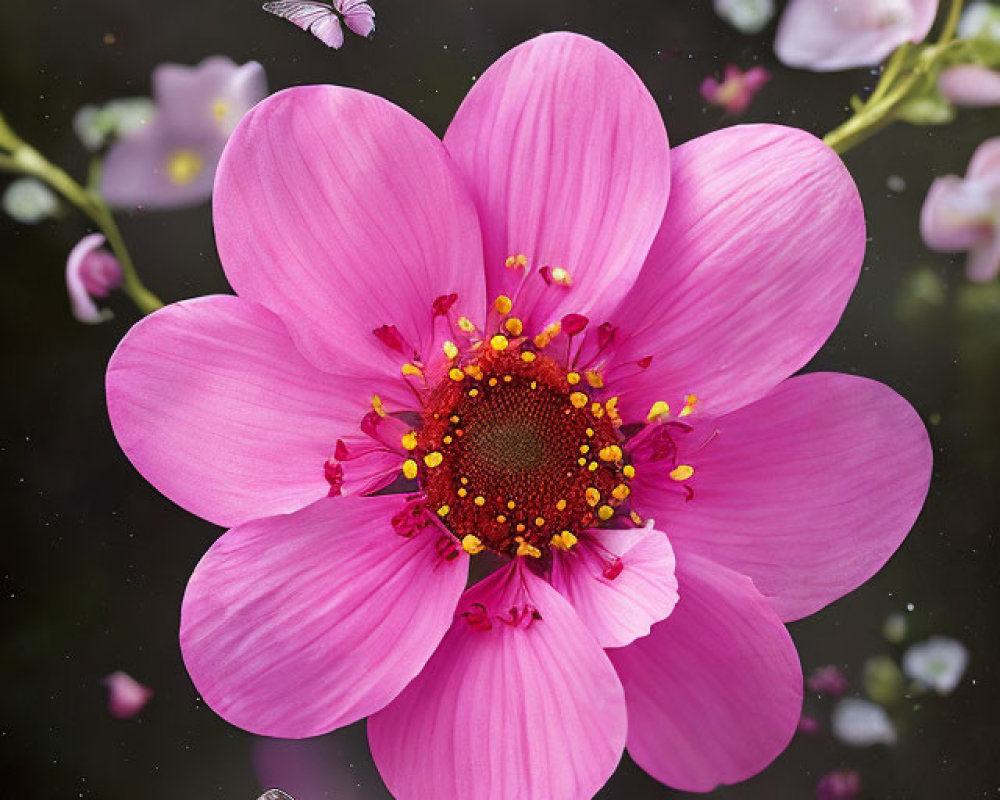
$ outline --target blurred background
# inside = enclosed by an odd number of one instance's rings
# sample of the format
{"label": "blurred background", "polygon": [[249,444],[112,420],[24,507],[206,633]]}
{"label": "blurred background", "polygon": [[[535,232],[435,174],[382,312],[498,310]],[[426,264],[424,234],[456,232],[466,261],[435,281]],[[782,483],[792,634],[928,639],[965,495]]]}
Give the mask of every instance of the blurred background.
{"label": "blurred background", "polygon": [[[81,218],[73,216],[28,227],[0,217],[2,363],[0,480],[5,518],[0,560],[2,639],[0,643],[0,770],[6,795],[33,798],[255,798],[275,774],[312,775],[315,798],[388,798],[368,753],[363,723],[300,746],[265,743],[226,724],[201,703],[183,668],[177,643],[178,609],[187,577],[219,530],[170,504],[132,469],[113,439],[105,410],[103,376],[107,359],[137,314],[124,297],[113,301],[117,317],[102,326],[82,326],[69,315],[63,280],[65,255],[87,229]],[[969,668],[949,696],[907,694],[889,706],[897,743],[852,749],[829,733],[830,699],[807,692],[806,708],[821,730],[801,735],[763,775],[709,795],[720,800],[814,797],[819,777],[833,769],[857,769],[870,798],[973,798],[998,796],[1000,690],[996,680],[1000,497],[996,449],[1000,443],[1000,287],[969,285],[962,272],[963,256],[939,256],[926,250],[918,234],[919,207],[934,176],[962,172],[979,141],[1000,132],[1000,110],[962,112],[954,124],[936,129],[896,125],[845,157],[865,202],[870,235],[865,269],[842,323],[806,370],[836,370],[878,378],[906,396],[929,424],[936,460],[930,495],[920,520],[889,566],[862,588],[813,617],[790,625],[806,672],[830,663],[845,673],[851,694],[863,694],[865,660],[884,654],[898,660],[907,643],[935,635],[953,636],[970,650]],[[567,29],[598,37],[629,60],[660,105],[675,145],[734,121],[699,96],[700,81],[730,64],[768,67],[775,75],[740,120],[783,122],[821,135],[846,118],[848,97],[873,85],[870,70],[821,75],[785,69],[772,56],[773,24],[757,36],[740,35],[716,17],[708,0],[504,0],[375,0],[378,27],[371,42],[349,36],[342,51],[329,50],[298,29],[262,12],[256,0],[47,0],[4,0],[0,39],[0,108],[22,136],[79,178],[86,174],[87,156],[71,129],[72,114],[83,104],[149,93],[149,72],[164,60],[193,65],[213,53],[264,64],[272,91],[296,84],[337,83],[383,95],[411,111],[440,134],[475,77],[508,48],[544,30]],[[228,290],[214,250],[209,205],[188,210],[118,215],[121,226],[145,282],[165,301]],[[156,692],[144,711],[128,721],[110,717],[102,677],[121,668]],[[680,795],[645,776],[626,756],[600,798],[662,798]],[[882,624],[893,613],[906,622],[904,641],[887,641]]]}

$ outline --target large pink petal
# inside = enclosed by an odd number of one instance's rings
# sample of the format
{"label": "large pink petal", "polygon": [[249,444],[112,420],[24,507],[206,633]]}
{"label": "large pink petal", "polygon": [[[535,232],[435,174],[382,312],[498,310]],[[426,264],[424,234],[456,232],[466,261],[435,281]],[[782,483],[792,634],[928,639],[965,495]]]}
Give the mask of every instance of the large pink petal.
{"label": "large pink petal", "polygon": [[[333,376],[317,371],[298,353],[281,321],[260,305],[230,296],[209,296],[170,305],[137,323],[120,343],[107,369],[108,410],[118,443],[138,470],[162,493],[186,509],[217,524],[232,525],[255,518],[293,511],[326,495],[330,488],[324,477],[324,462],[333,454],[336,438],[357,432],[362,416],[370,409],[371,387],[345,376]],[[370,466],[361,459],[344,467],[364,471]]]}
{"label": "large pink petal", "polygon": [[254,733],[290,738],[318,735],[360,719],[385,706],[419,673],[447,630],[467,577],[468,556],[434,522],[408,538],[399,534],[389,522],[406,501],[398,496],[326,498],[296,513],[253,521],[230,530],[212,546],[197,566],[185,593],[181,615],[181,648],[190,677],[208,705],[229,722]]}
{"label": "large pink petal", "polygon": [[857,280],[865,250],[865,222],[857,188],[839,157],[820,140],[800,130],[772,125],[733,126],[684,144],[672,153],[673,181],[670,205],[646,264],[634,288],[616,312],[616,323],[629,337],[612,360],[627,361],[653,356],[652,366],[613,389],[621,395],[621,410],[632,419],[644,417],[653,402],[665,399],[676,411],[687,393],[697,395],[699,412],[718,414],[742,406],[764,394],[810,359],[835,327]]}
{"label": "large pink petal", "polygon": [[483,229],[489,295],[513,291],[514,274],[503,265],[507,256],[524,253],[534,270],[544,266],[568,268],[573,286],[547,286],[537,275],[528,280],[515,303],[515,313],[526,320],[530,330],[572,311],[601,320],[628,291],[652,242],[667,201],[670,179],[667,135],[655,102],[632,69],[610,49],[588,38],[566,32],[543,35],[509,51],[483,74],[466,97],[444,139],[475,198]]}
{"label": "large pink petal", "polygon": [[640,468],[633,495],[642,512],[652,515],[669,535],[676,551],[698,553],[750,576],[785,621],[811,614],[860,585],[878,571],[904,539],[921,509],[930,481],[932,454],[924,424],[905,400],[883,384],[863,378],[830,373],[815,373],[790,379],[765,398],[712,423],[719,435],[699,452],[686,456],[696,473],[688,483],[695,493],[688,503],[663,488],[667,477]]}
{"label": "large pink petal", "polygon": [[552,585],[566,597],[586,626],[603,647],[621,647],[649,633],[651,625],[667,617],[677,603],[677,582],[674,572],[674,555],[666,534],[651,528],[618,530],[597,529],[590,531],[569,552],[555,552],[551,576]]}
{"label": "large pink petal", "polygon": [[412,346],[428,358],[432,337],[432,303],[439,296],[458,293],[457,311],[481,322],[485,304],[480,233],[474,207],[439,140],[425,126],[396,106],[376,96],[341,87],[315,86],[283,90],[260,103],[243,119],[227,145],[216,180],[214,214],[219,251],[228,279],[240,295],[258,301],[281,316],[303,353],[319,367],[335,372],[347,357],[398,375],[401,364],[411,356],[388,351],[371,332],[384,324],[394,325]]}
{"label": "large pink petal", "polygon": [[780,22],[775,40],[775,53],[786,65],[817,71],[834,71],[867,66],[875,66],[906,41],[920,42],[925,38],[933,23],[939,0],[790,0]]}
{"label": "large pink petal", "polygon": [[787,746],[798,724],[802,701],[802,674],[794,645],[784,626],[750,579],[696,556],[683,555],[677,559],[681,598],[672,616],[654,626],[650,635],[609,653],[625,687],[629,724],[627,747],[632,758],[653,777],[671,786],[688,791],[707,791],[718,785],[740,782],[762,770]]}
{"label": "large pink petal", "polygon": [[548,800],[577,800],[591,797],[612,774],[620,758],[626,735],[626,718],[621,685],[607,657],[560,594],[521,565],[495,573],[466,592],[453,625],[423,672],[396,700],[369,720],[368,729],[372,754],[388,788],[398,800],[497,800],[501,798],[544,798]]}

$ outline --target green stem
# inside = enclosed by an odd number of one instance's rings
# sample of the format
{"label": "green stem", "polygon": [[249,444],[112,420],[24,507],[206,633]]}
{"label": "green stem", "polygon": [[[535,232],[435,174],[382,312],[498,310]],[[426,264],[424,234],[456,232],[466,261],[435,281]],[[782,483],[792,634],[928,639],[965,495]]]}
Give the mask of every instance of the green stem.
{"label": "green stem", "polygon": [[122,290],[128,295],[143,314],[148,314],[163,306],[163,302],[142,283],[119,229],[109,208],[96,193],[87,191],[66,172],[49,161],[36,150],[18,137],[0,114],[0,150],[7,152],[0,153],[0,170],[18,173],[35,177],[47,183],[93,222],[102,232],[121,267],[123,275]]}
{"label": "green stem", "polygon": [[857,108],[853,116],[824,136],[823,141],[839,154],[843,154],[890,125],[895,119],[895,112],[921,80],[928,76],[937,58],[949,50],[949,46],[953,41],[963,6],[963,0],[952,0],[941,34],[937,42],[924,50],[911,71],[900,77],[913,45],[907,43],[898,48],[888,62],[877,86],[867,101]]}

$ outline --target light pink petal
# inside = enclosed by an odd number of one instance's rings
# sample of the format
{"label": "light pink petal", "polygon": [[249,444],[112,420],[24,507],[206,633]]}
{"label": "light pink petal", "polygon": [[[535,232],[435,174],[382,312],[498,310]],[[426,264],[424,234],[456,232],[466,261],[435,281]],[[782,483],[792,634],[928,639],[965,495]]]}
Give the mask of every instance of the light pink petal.
{"label": "light pink petal", "polygon": [[78,321],[88,324],[95,324],[105,321],[113,316],[109,309],[99,309],[92,297],[87,285],[87,277],[84,270],[88,257],[105,244],[105,237],[98,232],[83,237],[71,251],[67,259],[65,278],[73,315]]}
{"label": "light pink petal", "polygon": [[399,800],[497,800],[501,798],[572,800],[591,797],[614,772],[625,742],[626,718],[621,685],[608,659],[560,594],[528,569],[517,566],[497,572],[467,591],[461,600],[455,622],[421,675],[392,703],[368,721],[368,735],[373,757],[389,790]]}
{"label": "light pink petal", "polygon": [[970,250],[966,265],[966,274],[970,281],[982,283],[992,281],[1000,272],[1000,231],[994,231],[990,239],[984,243],[974,247]]}
{"label": "light pink petal", "polygon": [[995,192],[1000,181],[1000,141],[1000,137],[995,137],[981,142],[970,160],[967,170],[967,178],[978,179],[987,179]]}
{"label": "light pink petal", "polygon": [[199,563],[187,587],[182,604],[180,642],[185,664],[195,685],[209,706],[232,724],[257,734],[290,738],[314,736],[358,720],[385,706],[418,674],[446,632],[467,577],[468,556],[433,522],[409,538],[396,532],[389,520],[404,507],[405,500],[399,496],[327,498],[291,515],[260,519],[231,529],[214,544]]}
{"label": "light pink petal", "polygon": [[444,139],[476,200],[483,231],[489,296],[514,292],[519,274],[504,267],[507,256],[525,254],[533,271],[545,266],[568,269],[573,286],[548,285],[534,274],[518,295],[514,310],[531,331],[569,312],[581,313],[601,322],[633,283],[660,223],[670,188],[668,139],[656,104],[633,70],[606,46],[574,33],[554,33],[538,37],[509,51],[480,77],[458,111]]}
{"label": "light pink petal", "polygon": [[337,373],[347,358],[397,376],[406,357],[388,350],[371,332],[382,325],[394,324],[407,341],[425,356],[431,356],[433,300],[443,295],[459,293],[456,311],[481,323],[485,305],[480,235],[474,207],[437,137],[406,112],[379,97],[341,87],[313,86],[289,89],[271,96],[248,113],[231,138],[219,167],[214,207],[215,227],[220,255],[228,278],[241,296],[258,301],[281,316],[303,354],[319,367]]}
{"label": "light pink petal", "polygon": [[933,23],[938,4],[936,0],[812,0],[790,0],[782,17],[775,39],[775,53],[785,65],[818,71],[833,71],[877,65],[900,45],[907,41],[920,42],[925,38]]}
{"label": "light pink petal", "polygon": [[925,244],[931,249],[942,252],[955,252],[967,250],[987,242],[991,239],[996,224],[994,203],[983,181],[964,179],[954,175],[948,175],[934,180],[924,201],[920,217],[921,235]]}
{"label": "light pink petal", "polygon": [[570,603],[587,628],[603,647],[621,647],[649,633],[651,625],[667,617],[677,603],[677,582],[674,572],[674,555],[666,535],[652,527],[626,530],[591,529],[569,552],[554,552],[551,583]]}
{"label": "light pink petal", "polygon": [[682,457],[696,469],[688,484],[695,494],[688,502],[661,487],[670,482],[665,476],[640,468],[632,493],[638,507],[661,524],[678,552],[695,552],[750,576],[785,621],[807,616],[861,585],[879,570],[904,539],[921,509],[930,481],[932,454],[924,424],[905,400],[883,384],[863,378],[832,373],[815,373],[789,379],[764,399],[705,425],[719,433],[703,450]]}
{"label": "light pink petal", "polygon": [[807,362],[835,328],[857,279],[866,247],[863,209],[854,182],[839,157],[818,139],[802,131],[773,125],[732,126],[682,145],[672,153],[673,188],[665,219],[638,281],[615,315],[623,343],[611,361],[626,362],[654,356],[650,368],[613,386],[623,413],[630,419],[644,418],[653,402],[663,400],[679,411],[686,393],[697,395],[699,412],[718,415],[760,397]]}
{"label": "light pink petal", "polygon": [[1000,105],[1000,72],[976,65],[960,65],[944,70],[939,76],[938,87],[941,92],[952,104],[962,107],[987,107]]}
{"label": "light pink petal", "polygon": [[656,779],[678,789],[705,792],[719,785],[739,782],[761,771],[785,748],[796,730],[802,705],[802,674],[794,644],[780,620],[750,579],[696,556],[684,555],[677,559],[681,598],[672,616],[654,626],[650,635],[609,654],[624,684],[629,721],[628,751],[637,764]]}
{"label": "light pink petal", "polygon": [[108,690],[108,710],[110,715],[117,719],[128,719],[137,715],[147,704],[154,694],[153,690],[136,680],[126,672],[118,670],[103,678],[103,682]]}
{"label": "light pink petal", "polygon": [[[280,319],[257,304],[230,296],[210,296],[170,305],[137,323],[118,346],[107,371],[108,410],[118,443],[138,470],[162,493],[186,509],[217,524],[231,525],[259,517],[293,511],[326,495],[329,489],[323,466],[333,453],[337,438],[356,432],[365,413],[370,410],[370,389],[357,379],[320,373],[298,354]],[[370,466],[360,459],[345,466],[366,472]]]}

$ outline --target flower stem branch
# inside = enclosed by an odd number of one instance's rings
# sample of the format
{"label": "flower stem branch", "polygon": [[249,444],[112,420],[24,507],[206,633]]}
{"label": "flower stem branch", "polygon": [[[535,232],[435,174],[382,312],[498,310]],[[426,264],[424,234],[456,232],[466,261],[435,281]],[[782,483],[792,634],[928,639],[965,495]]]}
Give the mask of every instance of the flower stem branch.
{"label": "flower stem branch", "polygon": [[120,264],[123,276],[122,290],[128,295],[143,314],[148,314],[163,306],[162,301],[145,286],[139,277],[120,231],[109,208],[95,191],[86,189],[63,170],[49,161],[34,148],[25,142],[13,131],[0,113],[0,170],[32,176],[48,184],[94,223],[105,236],[109,246]]}
{"label": "flower stem branch", "polygon": [[[963,6],[963,0],[951,0],[950,8],[938,41],[923,48],[914,61],[911,57],[915,48],[911,43],[906,43],[897,49],[887,63],[877,86],[868,99],[856,106],[854,115],[824,136],[824,141],[839,154],[843,154],[895,122],[897,111],[934,72],[942,57],[950,53]],[[907,64],[912,61],[912,65],[907,70]]]}

